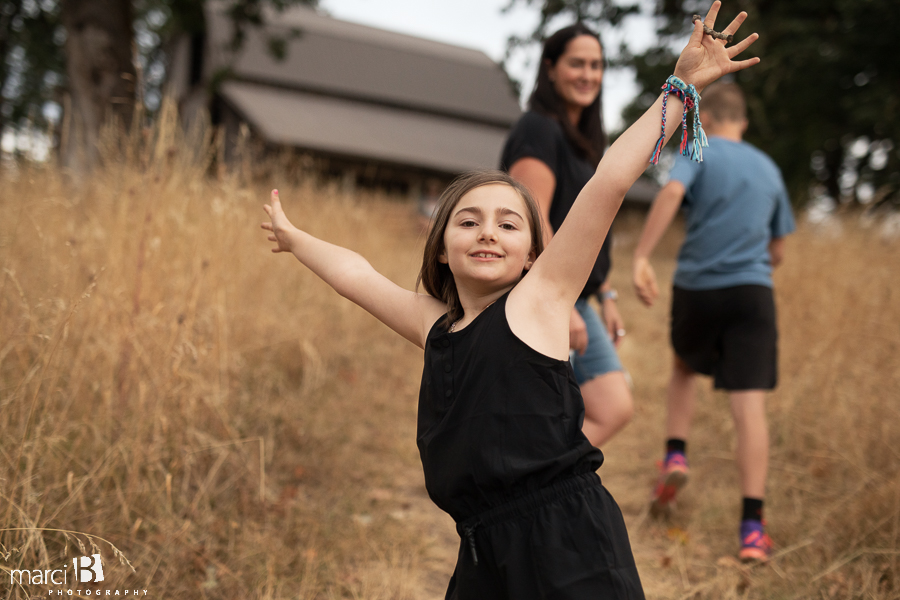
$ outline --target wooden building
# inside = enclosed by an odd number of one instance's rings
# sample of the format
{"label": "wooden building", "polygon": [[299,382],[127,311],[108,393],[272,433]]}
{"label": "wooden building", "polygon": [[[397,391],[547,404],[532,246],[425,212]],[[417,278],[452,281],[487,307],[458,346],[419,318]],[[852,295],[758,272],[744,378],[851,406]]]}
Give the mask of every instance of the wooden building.
{"label": "wooden building", "polygon": [[[346,182],[381,185],[415,194],[428,178],[444,181],[465,170],[496,167],[507,131],[522,112],[503,68],[480,51],[427,40],[333,19],[306,7],[294,7],[282,13],[268,12],[263,27],[249,29],[244,43],[237,53],[228,50],[232,25],[227,16],[215,8],[209,10],[205,37],[179,40],[173,56],[167,91],[178,100],[182,113],[188,119],[200,109],[209,110],[214,122],[222,125],[233,142],[242,122],[248,125],[253,137],[273,146],[289,146],[313,154],[326,171],[342,176]],[[284,57],[279,60],[271,50],[280,46]]]}

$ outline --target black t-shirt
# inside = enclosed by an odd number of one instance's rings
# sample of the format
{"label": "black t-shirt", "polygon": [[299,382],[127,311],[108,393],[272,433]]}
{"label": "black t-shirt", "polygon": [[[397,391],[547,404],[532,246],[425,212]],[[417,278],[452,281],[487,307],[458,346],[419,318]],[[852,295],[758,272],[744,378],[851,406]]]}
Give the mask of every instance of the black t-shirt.
{"label": "black t-shirt", "polygon": [[[555,233],[561,225],[583,187],[596,171],[567,139],[560,124],[552,118],[530,110],[522,116],[512,129],[505,144],[502,154],[500,168],[506,172],[519,159],[527,157],[535,158],[546,164],[555,175],[556,183],[550,211],[550,223]],[[611,265],[610,256],[611,232],[606,238],[581,296],[585,298],[596,293],[606,279]]]}

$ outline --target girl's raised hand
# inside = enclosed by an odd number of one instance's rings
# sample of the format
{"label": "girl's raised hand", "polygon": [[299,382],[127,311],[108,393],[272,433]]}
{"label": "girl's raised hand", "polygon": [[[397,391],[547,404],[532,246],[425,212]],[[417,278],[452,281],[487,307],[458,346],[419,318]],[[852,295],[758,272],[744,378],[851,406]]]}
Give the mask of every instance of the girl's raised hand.
{"label": "girl's raised hand", "polygon": [[[715,29],[715,22],[721,3],[717,0],[712,5],[704,20],[695,22],[693,34],[677,61],[674,74],[688,84],[693,84],[699,92],[709,84],[726,74],[745,69],[758,63],[760,59],[756,57],[740,61],[732,60],[759,38],[758,34],[754,33],[732,47],[726,47],[726,41],[714,38],[704,33],[704,24],[711,29]],[[747,12],[741,12],[721,33],[728,35],[735,34],[747,16]]]}
{"label": "girl's raised hand", "polygon": [[271,205],[268,204],[264,205],[264,209],[271,221],[260,225],[262,229],[272,232],[268,237],[269,241],[276,242],[277,246],[271,250],[275,253],[291,251],[291,233],[297,229],[290,222],[283,211],[278,194],[277,190],[271,191]]}

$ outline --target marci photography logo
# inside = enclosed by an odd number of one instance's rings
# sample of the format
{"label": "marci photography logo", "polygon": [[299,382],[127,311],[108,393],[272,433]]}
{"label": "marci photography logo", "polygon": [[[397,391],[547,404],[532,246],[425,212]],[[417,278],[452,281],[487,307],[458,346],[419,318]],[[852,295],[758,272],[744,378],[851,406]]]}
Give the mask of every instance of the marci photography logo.
{"label": "marci photography logo", "polygon": [[[69,581],[67,564],[61,568],[54,570],[47,569],[43,570],[38,569],[30,570],[14,569],[10,571],[10,585],[17,585],[67,585]],[[74,572],[73,583],[98,583],[104,580],[102,561],[100,553],[96,553],[89,556],[74,557],[71,564]]]}
{"label": "marci photography logo", "polygon": [[103,581],[103,562],[100,558],[100,554],[92,554],[89,556],[82,556],[72,559],[72,563],[75,568],[75,576],[78,580],[78,583],[98,583]]}
{"label": "marci photography logo", "polygon": [[[107,597],[148,596],[148,589],[108,589],[101,586],[107,575],[104,571],[104,563],[97,542],[104,542],[112,548],[115,560],[135,573],[134,568],[122,552],[107,540],[88,534],[69,531],[44,529],[43,531],[62,533],[66,540],[66,549],[73,540],[84,555],[66,559],[66,563],[56,569],[27,569],[21,568],[9,569],[3,568],[3,571],[8,571],[10,588],[19,588],[31,598],[38,597],[34,592],[26,590],[26,586],[43,586],[49,596]],[[8,560],[12,554],[21,552],[20,547],[7,551],[0,544],[0,559]],[[91,549],[89,555],[79,535],[86,537]],[[21,531],[29,530],[23,527]]]}
{"label": "marci photography logo", "polygon": [[104,578],[101,556],[99,553],[72,559],[75,570],[76,578],[79,583],[93,583],[102,582]]}

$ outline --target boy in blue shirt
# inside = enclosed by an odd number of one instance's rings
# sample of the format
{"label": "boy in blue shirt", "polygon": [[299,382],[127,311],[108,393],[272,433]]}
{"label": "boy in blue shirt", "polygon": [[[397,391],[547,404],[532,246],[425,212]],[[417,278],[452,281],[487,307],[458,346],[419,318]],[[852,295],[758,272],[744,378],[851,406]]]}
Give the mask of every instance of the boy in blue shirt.
{"label": "boy in blue shirt", "polygon": [[765,412],[765,391],[775,388],[777,377],[777,333],[771,271],[783,259],[784,237],[795,229],[790,204],[779,169],[767,155],[741,140],[747,127],[746,105],[742,91],[735,83],[717,83],[704,91],[699,110],[710,143],[700,164],[678,155],[667,184],[657,194],[634,255],[633,282],[640,299],[650,307],[659,293],[649,257],[681,205],[686,209],[686,236],[679,253],[673,288],[671,340],[675,355],[673,371],[667,390],[666,456],[653,497],[651,512],[656,515],[668,513],[677,491],[687,482],[688,470],[685,449],[695,405],[696,374],[713,376],[715,388],[728,390],[737,436],[737,459],[743,498],[740,559],[750,561],[766,561],[771,553],[771,542],[764,530],[762,511],[768,463],[768,431]]}

